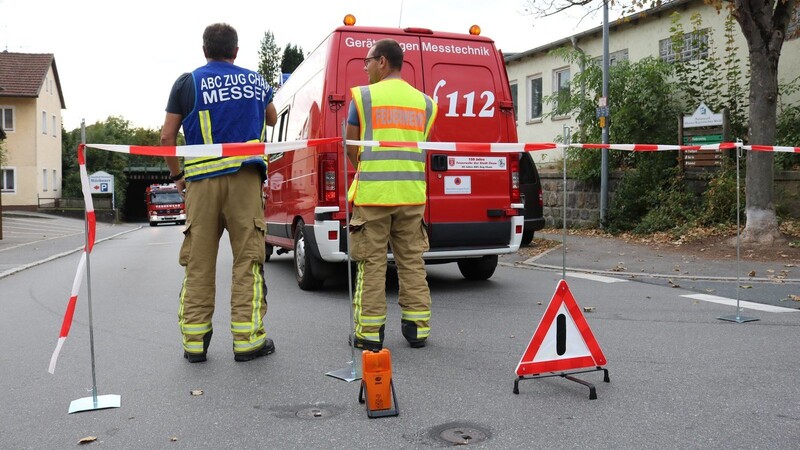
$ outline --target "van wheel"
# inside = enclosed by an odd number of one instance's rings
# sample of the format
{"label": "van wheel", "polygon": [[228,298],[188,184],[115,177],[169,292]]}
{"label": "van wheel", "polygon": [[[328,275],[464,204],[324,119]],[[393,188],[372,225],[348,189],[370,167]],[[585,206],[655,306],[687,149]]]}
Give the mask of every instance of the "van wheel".
{"label": "van wheel", "polygon": [[148,224],[152,227],[154,227],[158,225],[158,223],[156,222],[151,222]]}
{"label": "van wheel", "polygon": [[274,248],[272,245],[265,243],[265,262],[268,262],[270,259],[273,252]]}
{"label": "van wheel", "polygon": [[526,246],[530,245],[533,240],[534,236],[534,230],[527,230],[529,231],[524,231],[522,237],[521,242],[521,246]]}
{"label": "van wheel", "polygon": [[496,269],[498,262],[498,255],[487,255],[480,258],[471,258],[459,260],[457,263],[461,273],[467,280],[487,280],[492,276]]}
{"label": "van wheel", "polygon": [[315,278],[312,272],[312,260],[313,256],[307,248],[304,233],[304,223],[301,219],[297,225],[294,238],[295,243],[294,250],[294,267],[296,278],[298,285],[302,290],[311,291],[319,289],[324,282]]}

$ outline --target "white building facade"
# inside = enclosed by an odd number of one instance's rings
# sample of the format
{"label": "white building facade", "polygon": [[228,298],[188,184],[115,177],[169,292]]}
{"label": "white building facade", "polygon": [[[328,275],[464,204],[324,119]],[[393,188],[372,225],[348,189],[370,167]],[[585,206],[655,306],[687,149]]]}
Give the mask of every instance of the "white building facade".
{"label": "white building facade", "polygon": [[[577,125],[571,116],[547,116],[553,107],[544,98],[567,88],[580,67],[550,53],[554,49],[565,47],[576,49],[592,57],[602,58],[603,52],[602,25],[585,32],[520,53],[510,54],[505,57],[508,75],[515,101],[519,142],[554,142],[562,135],[565,126],[570,126],[575,133]],[[721,61],[724,57],[726,39],[725,32],[726,8],[718,13],[714,7],[707,5],[701,0],[675,0],[665,5],[635,14],[611,23],[609,35],[609,49],[610,65],[622,60],[636,61],[651,56],[669,60],[675,56],[672,52],[671,36],[672,14],[678,12],[684,33],[692,32],[691,16],[699,14],[702,19],[701,29],[708,37],[711,50]],[[779,83],[788,83],[800,75],[800,5],[794,11],[782,50],[779,68]],[[746,67],[748,56],[747,44],[737,22],[734,26],[734,38],[744,73],[748,73]],[[533,152],[532,156],[539,165],[561,160],[562,151]],[[793,102],[800,101],[800,93],[795,93],[794,98],[784,99]],[[613,120],[613,97],[608,99]],[[677,135],[674,142],[658,142],[658,144],[677,144]],[[749,85],[745,84],[744,93],[749,92]]]}

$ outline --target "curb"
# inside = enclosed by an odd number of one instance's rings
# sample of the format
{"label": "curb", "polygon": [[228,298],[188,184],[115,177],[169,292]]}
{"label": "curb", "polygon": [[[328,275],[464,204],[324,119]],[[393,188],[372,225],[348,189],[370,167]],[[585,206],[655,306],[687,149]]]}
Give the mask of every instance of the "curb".
{"label": "curb", "polygon": [[508,267],[539,269],[553,271],[560,271],[564,270],[573,272],[614,276],[622,278],[638,278],[674,279],[687,280],[710,281],[743,281],[763,283],[792,284],[800,284],[800,279],[796,278],[791,278],[779,279],[759,277],[737,277],[707,276],[699,275],[655,274],[643,272],[629,272],[571,267],[566,267],[535,263],[535,261],[543,257],[553,251],[561,248],[561,244],[521,262],[505,263],[498,263]]}

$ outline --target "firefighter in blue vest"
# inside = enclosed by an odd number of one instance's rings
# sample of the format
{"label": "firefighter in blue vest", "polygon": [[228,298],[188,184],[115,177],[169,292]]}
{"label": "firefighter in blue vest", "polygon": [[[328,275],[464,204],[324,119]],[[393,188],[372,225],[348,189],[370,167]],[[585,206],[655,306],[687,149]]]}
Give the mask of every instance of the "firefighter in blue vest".
{"label": "firefighter in blue vest", "polygon": [[[386,317],[385,279],[387,264],[387,245],[391,248],[397,267],[399,282],[399,303],[402,311],[401,332],[412,348],[424,347],[430,331],[431,299],[422,255],[429,247],[427,234],[423,220],[426,205],[425,152],[417,147],[361,147],[352,145],[347,147],[348,158],[358,170],[347,197],[353,204],[349,238],[351,257],[357,266],[356,284],[353,296],[355,335],[350,338],[355,347],[368,350],[382,349]],[[433,100],[401,79],[403,50],[394,39],[378,40],[370,49],[364,61],[370,85],[353,88],[346,135],[347,140],[418,142],[427,140],[438,110]]]}
{"label": "firefighter in blue vest", "polygon": [[[181,192],[185,188],[187,220],[178,262],[186,269],[180,293],[179,324],[183,339],[184,358],[193,363],[205,361],[212,333],[212,320],[215,304],[216,262],[220,239],[224,230],[228,231],[233,257],[231,304],[231,326],[234,360],[247,361],[275,352],[274,342],[266,334],[263,321],[267,308],[263,263],[265,258],[262,185],[266,177],[266,164],[262,155],[250,156],[185,158],[183,170],[177,157],[165,157],[172,178]],[[260,74],[237,66],[233,64],[238,52],[238,36],[236,30],[228,24],[219,23],[208,26],[203,33],[203,49],[207,64],[178,78],[170,94],[161,135],[161,146],[176,146],[178,130],[182,127],[187,144],[206,144],[260,142],[265,141],[266,127],[276,124],[277,116],[272,100],[273,91]]]}

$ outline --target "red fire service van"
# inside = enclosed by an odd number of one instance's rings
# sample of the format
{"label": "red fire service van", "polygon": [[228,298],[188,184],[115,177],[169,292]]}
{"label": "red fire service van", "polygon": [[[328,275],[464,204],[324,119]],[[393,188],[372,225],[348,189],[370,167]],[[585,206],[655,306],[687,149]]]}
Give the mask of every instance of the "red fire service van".
{"label": "red fire service van", "polygon": [[155,226],[160,223],[169,222],[174,222],[178,224],[184,224],[186,220],[186,215],[184,199],[178,190],[175,184],[155,184],[147,187],[145,193],[145,200],[148,218],[150,226]]}
{"label": "red fire service van", "polygon": [[[400,29],[348,26],[338,27],[307,57],[275,95],[274,103],[278,112],[278,121],[271,134],[271,142],[341,136],[351,98],[350,87],[369,84],[364,68],[364,58],[372,44],[382,38],[394,38],[404,49],[403,79],[433,98],[439,105],[438,117],[429,138],[430,142],[517,142],[513,104],[503,58],[491,39],[474,34],[445,33],[419,28]],[[520,245],[524,224],[523,205],[520,198],[518,154],[474,151],[442,151],[426,150],[428,200],[425,216],[431,249],[423,255],[427,263],[455,262],[466,279],[484,280],[492,276],[498,263],[498,255],[516,252]],[[337,143],[270,155],[265,207],[267,261],[276,247],[278,254],[294,251],[294,273],[301,289],[314,290],[335,274],[347,257],[346,211],[353,211],[346,203],[347,188],[356,170],[347,162],[347,180],[342,176],[345,165],[342,144]]]}

